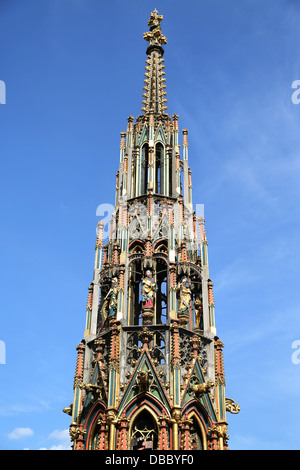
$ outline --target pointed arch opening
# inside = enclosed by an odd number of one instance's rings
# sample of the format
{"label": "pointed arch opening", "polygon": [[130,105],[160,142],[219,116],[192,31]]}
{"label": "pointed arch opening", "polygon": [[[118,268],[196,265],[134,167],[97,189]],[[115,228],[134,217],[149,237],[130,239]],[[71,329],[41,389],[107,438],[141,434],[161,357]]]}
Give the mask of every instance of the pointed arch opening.
{"label": "pointed arch opening", "polygon": [[190,442],[191,450],[208,450],[208,428],[213,425],[213,423],[207,414],[206,410],[198,402],[192,401],[187,406],[188,411],[182,411],[182,414],[186,416],[191,421],[190,428]]}
{"label": "pointed arch opening", "polygon": [[129,266],[129,275],[128,298],[128,325],[142,325],[141,308],[141,302],[142,300],[141,291],[142,271],[141,258],[137,258],[132,260]]}
{"label": "pointed arch opening", "polygon": [[147,143],[145,143],[142,148],[142,158],[141,185],[141,194],[145,194],[147,193],[148,181],[148,176],[149,156],[149,147]]}
{"label": "pointed arch opening", "polygon": [[97,420],[94,421],[93,427],[90,434],[88,445],[88,450],[107,450],[108,448],[108,436],[106,426],[102,424],[105,423],[105,414],[101,413],[99,413],[97,417]]}
{"label": "pointed arch opening", "polygon": [[155,309],[155,324],[167,324],[168,300],[168,264],[164,258],[160,257],[156,257],[156,279],[157,287]]}
{"label": "pointed arch opening", "polygon": [[158,428],[156,420],[149,408],[145,406],[140,411],[134,419],[130,431],[130,450],[136,450],[157,449],[158,441]]}
{"label": "pointed arch opening", "polygon": [[173,193],[173,160],[172,151],[170,152],[167,151],[168,161],[168,186],[169,192],[168,190],[169,197],[172,197]]}
{"label": "pointed arch opening", "polygon": [[194,450],[203,450],[207,449],[206,436],[201,422],[195,414],[192,414],[189,418],[192,422],[190,429],[190,435],[191,449]]}
{"label": "pointed arch opening", "polygon": [[106,422],[105,403],[98,401],[93,405],[92,405],[86,418],[85,426],[86,436],[86,442],[85,446],[86,450],[108,450],[108,436]]}
{"label": "pointed arch opening", "polygon": [[158,194],[164,194],[164,147],[160,142],[156,144],[155,149],[155,192]]}

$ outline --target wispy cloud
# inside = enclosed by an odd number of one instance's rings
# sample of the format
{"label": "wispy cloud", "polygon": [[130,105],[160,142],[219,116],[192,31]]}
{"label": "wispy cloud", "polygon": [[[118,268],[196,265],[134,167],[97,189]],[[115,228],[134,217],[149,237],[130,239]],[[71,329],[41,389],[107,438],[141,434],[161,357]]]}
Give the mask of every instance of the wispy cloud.
{"label": "wispy cloud", "polygon": [[[244,318],[240,324],[232,326],[231,331],[226,335],[227,352],[235,354],[238,350],[246,354],[253,354],[253,350],[258,354],[260,353],[259,345],[263,347],[269,341],[273,348],[278,352],[276,345],[280,343],[285,346],[283,350],[286,357],[285,364],[292,365],[291,357],[293,350],[291,349],[292,341],[299,338],[299,331],[298,327],[299,321],[299,310],[298,305],[284,310],[284,323],[283,320],[283,312],[279,307],[277,310],[273,308],[268,311],[263,306],[254,312],[252,317]],[[283,327],[283,323],[291,327],[287,329]],[[253,328],[254,321],[256,326]]]}
{"label": "wispy cloud", "polygon": [[[64,430],[55,430],[51,432],[47,439],[39,443],[44,445],[37,446],[37,450],[71,450],[71,442],[68,428]],[[11,434],[11,439],[17,439],[23,437],[30,437],[35,433],[29,428],[16,428]],[[23,450],[31,450],[27,446],[27,448]]]}
{"label": "wispy cloud", "polygon": [[31,437],[34,435],[34,431],[31,428],[19,427],[17,428],[15,428],[12,432],[8,434],[8,438],[13,440]]}
{"label": "wispy cloud", "polygon": [[49,403],[45,401],[41,401],[39,402],[34,403],[36,404],[28,403],[14,403],[10,404],[8,403],[4,406],[0,407],[0,416],[11,416],[21,414],[29,414],[35,412],[42,412],[49,409],[50,407]]}
{"label": "wispy cloud", "polygon": [[55,430],[49,435],[48,440],[50,441],[54,441],[54,442],[49,448],[49,450],[71,450],[71,442],[68,428],[64,430]]}
{"label": "wispy cloud", "polygon": [[239,258],[234,259],[232,263],[227,265],[222,269],[217,272],[214,279],[214,288],[215,294],[219,295],[223,292],[233,290],[237,292],[240,286],[249,288],[249,285],[254,283],[260,280],[261,274],[251,266],[246,258],[239,257]]}
{"label": "wispy cloud", "polygon": [[47,439],[47,443],[48,445],[39,448],[39,450],[71,450],[71,441],[69,431],[68,429],[58,430],[60,429],[56,429],[50,433]]}

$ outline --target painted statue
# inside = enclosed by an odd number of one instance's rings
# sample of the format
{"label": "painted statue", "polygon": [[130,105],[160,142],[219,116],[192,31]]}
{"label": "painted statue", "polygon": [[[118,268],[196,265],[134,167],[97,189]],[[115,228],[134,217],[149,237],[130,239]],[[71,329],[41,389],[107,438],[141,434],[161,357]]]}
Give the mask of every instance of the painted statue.
{"label": "painted statue", "polygon": [[145,271],[145,276],[142,281],[141,294],[142,295],[143,307],[145,309],[153,309],[154,307],[154,294],[157,290],[157,285],[153,277],[152,278],[152,273],[149,269]]}
{"label": "painted statue", "polygon": [[109,318],[113,316],[117,313],[117,307],[118,285],[118,280],[116,277],[112,279],[111,283],[111,287],[108,292],[104,300],[104,302],[101,311],[102,315],[103,323]]}
{"label": "painted statue", "polygon": [[201,324],[202,313],[203,313],[202,303],[199,297],[197,296],[195,299],[194,305],[195,307],[195,328],[200,328]]}
{"label": "painted statue", "polygon": [[189,282],[187,277],[183,277],[179,283],[177,287],[178,308],[178,313],[186,313],[188,312],[191,298],[191,291],[189,287]]}

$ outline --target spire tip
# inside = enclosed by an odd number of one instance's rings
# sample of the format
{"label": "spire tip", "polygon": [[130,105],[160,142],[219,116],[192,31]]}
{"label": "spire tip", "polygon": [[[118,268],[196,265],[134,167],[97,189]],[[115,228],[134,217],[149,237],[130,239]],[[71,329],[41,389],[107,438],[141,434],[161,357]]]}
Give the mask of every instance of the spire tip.
{"label": "spire tip", "polygon": [[150,30],[143,35],[144,39],[148,41],[149,42],[149,46],[157,46],[161,47],[163,43],[164,44],[167,44],[167,39],[162,33],[160,24],[163,19],[163,15],[159,15],[157,10],[156,9],[150,14],[150,18],[148,22],[148,26],[150,26]]}

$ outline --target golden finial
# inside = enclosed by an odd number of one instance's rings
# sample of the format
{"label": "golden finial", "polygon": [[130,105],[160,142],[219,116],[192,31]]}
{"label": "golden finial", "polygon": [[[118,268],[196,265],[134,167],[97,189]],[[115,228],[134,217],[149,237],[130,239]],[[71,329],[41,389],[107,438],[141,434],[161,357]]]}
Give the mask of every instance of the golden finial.
{"label": "golden finial", "polygon": [[151,14],[149,19],[148,24],[150,27],[150,31],[147,32],[143,34],[143,38],[148,41],[150,46],[160,46],[163,44],[167,44],[167,38],[161,33],[161,29],[160,24],[163,19],[163,16],[158,14],[157,10],[155,9]]}

